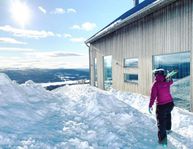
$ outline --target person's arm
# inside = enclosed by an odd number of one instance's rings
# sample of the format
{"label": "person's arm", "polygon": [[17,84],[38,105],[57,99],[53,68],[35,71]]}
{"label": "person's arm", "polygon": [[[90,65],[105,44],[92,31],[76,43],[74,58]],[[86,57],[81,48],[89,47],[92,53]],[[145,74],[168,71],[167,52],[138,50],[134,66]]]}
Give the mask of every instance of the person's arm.
{"label": "person's arm", "polygon": [[154,103],[156,98],[157,98],[157,90],[156,83],[154,83],[151,90],[150,100],[149,104],[149,108],[151,108],[152,107]]}

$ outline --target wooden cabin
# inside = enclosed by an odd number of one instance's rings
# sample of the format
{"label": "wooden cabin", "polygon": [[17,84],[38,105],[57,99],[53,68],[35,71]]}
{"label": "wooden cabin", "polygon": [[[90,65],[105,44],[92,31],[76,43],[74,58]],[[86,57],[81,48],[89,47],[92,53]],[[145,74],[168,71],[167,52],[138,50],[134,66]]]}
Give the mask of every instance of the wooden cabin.
{"label": "wooden cabin", "polygon": [[89,47],[90,75],[91,85],[96,86],[99,88],[107,90],[111,87],[118,90],[140,93],[149,96],[153,80],[152,70],[159,67],[163,68],[169,72],[170,71],[176,69],[178,70],[178,74],[174,78],[174,83],[171,89],[175,101],[181,100],[184,105],[179,105],[189,110],[193,111],[193,89],[192,84],[193,80],[192,76],[193,70],[193,51],[193,0],[145,0],[129,10],[99,31],[85,42]]}

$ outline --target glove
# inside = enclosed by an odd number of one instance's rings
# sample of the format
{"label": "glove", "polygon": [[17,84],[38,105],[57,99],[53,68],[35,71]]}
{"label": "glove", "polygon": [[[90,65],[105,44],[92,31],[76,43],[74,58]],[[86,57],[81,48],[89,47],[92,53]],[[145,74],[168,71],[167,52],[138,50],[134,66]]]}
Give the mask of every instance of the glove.
{"label": "glove", "polygon": [[173,78],[170,77],[166,78],[166,82],[170,82],[172,79]]}
{"label": "glove", "polygon": [[152,114],[153,108],[151,107],[149,107],[149,113]]}

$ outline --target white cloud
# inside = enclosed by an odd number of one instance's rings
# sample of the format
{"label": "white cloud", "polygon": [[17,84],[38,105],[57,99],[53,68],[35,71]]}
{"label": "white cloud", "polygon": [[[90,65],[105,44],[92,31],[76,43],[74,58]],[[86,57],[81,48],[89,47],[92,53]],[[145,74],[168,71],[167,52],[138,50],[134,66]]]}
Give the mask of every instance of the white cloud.
{"label": "white cloud", "polygon": [[72,8],[68,8],[67,11],[67,13],[77,13],[77,11],[76,10]]}
{"label": "white cloud", "polygon": [[83,23],[81,27],[82,27],[83,30],[90,31],[94,29],[95,27],[96,29],[96,24],[94,23],[86,22],[84,23]]}
{"label": "white cloud", "polygon": [[30,58],[31,57],[38,58],[42,58],[47,59],[59,57],[71,57],[84,56],[84,55],[79,53],[73,52],[56,51],[42,52],[39,51],[41,50],[27,48],[23,48],[9,47],[0,47],[0,52],[20,52],[24,54],[25,55]]}
{"label": "white cloud", "polygon": [[62,38],[62,35],[57,33],[56,36],[60,38],[61,36]]}
{"label": "white cloud", "polygon": [[17,44],[28,44],[25,42],[17,41],[16,39],[12,38],[4,37],[0,37],[0,42],[6,43]]}
{"label": "white cloud", "polygon": [[59,52],[55,52],[53,53],[52,53],[48,56],[53,57],[65,57],[78,56],[83,56],[81,54],[75,53],[69,53]]}
{"label": "white cloud", "polygon": [[35,49],[23,48],[7,47],[0,47],[0,52],[35,52],[36,50]]}
{"label": "white cloud", "polygon": [[82,42],[83,43],[86,39],[82,37],[78,37],[80,38],[71,38],[70,41],[75,42],[80,42],[81,43]]}
{"label": "white cloud", "polygon": [[38,7],[38,8],[42,13],[46,14],[47,13],[46,9],[45,9],[41,6]]}
{"label": "white cloud", "polygon": [[71,38],[73,36],[70,34],[64,34],[64,38]]}
{"label": "white cloud", "polygon": [[[61,61],[61,60],[56,61],[58,60],[54,60],[48,61],[50,62],[39,60],[41,61],[34,61],[26,60],[22,62],[18,62],[17,64],[15,63],[11,63],[10,66],[10,68],[12,64],[16,66],[18,69],[18,67],[21,68],[46,68],[50,69],[65,68],[65,69],[69,68],[73,69],[71,68],[88,68],[88,64],[87,63],[89,62],[85,61],[85,58],[82,58],[78,60],[80,62],[76,63],[78,62],[64,61],[65,60]],[[4,66],[5,65],[1,66],[4,67]]]}
{"label": "white cloud", "polygon": [[84,23],[80,25],[74,25],[70,28],[74,29],[78,29],[81,30],[90,31],[96,28],[97,27],[95,23],[87,22]]}
{"label": "white cloud", "polygon": [[82,56],[82,54],[69,52],[57,51],[53,51],[49,52],[35,52],[27,53],[26,56],[31,57],[39,58],[44,59],[56,58],[67,57],[73,57]]}
{"label": "white cloud", "polygon": [[81,29],[81,26],[77,25],[74,25],[70,28],[75,29]]}
{"label": "white cloud", "polygon": [[62,8],[55,8],[54,10],[49,13],[54,14],[58,14],[71,13],[77,13],[77,11],[75,9],[71,8],[66,9],[66,10]]}
{"label": "white cloud", "polygon": [[67,33],[63,34],[64,38],[68,38],[70,41],[75,42],[83,43],[84,45],[84,41],[87,39],[83,37],[74,37],[70,34],[65,34]]}
{"label": "white cloud", "polygon": [[25,37],[32,38],[36,38],[36,39],[40,38],[44,38],[48,37],[55,36],[55,33],[48,31],[40,30],[42,31],[34,30],[20,29],[12,27],[8,25],[4,26],[0,26],[0,30],[5,31],[3,32],[8,32],[14,34],[16,36]]}
{"label": "white cloud", "polygon": [[66,11],[62,8],[55,8],[55,10],[50,13],[53,14],[64,14],[65,12]]}
{"label": "white cloud", "polygon": [[[88,58],[89,60],[88,55],[81,54],[77,53],[67,53],[59,51],[57,52],[32,52],[25,55],[22,55],[22,57],[17,56],[9,57],[5,57],[1,56],[0,59],[0,68],[53,68],[51,69],[58,68],[88,68],[88,63],[89,65]],[[36,56],[33,55],[37,54],[36,55]]]}

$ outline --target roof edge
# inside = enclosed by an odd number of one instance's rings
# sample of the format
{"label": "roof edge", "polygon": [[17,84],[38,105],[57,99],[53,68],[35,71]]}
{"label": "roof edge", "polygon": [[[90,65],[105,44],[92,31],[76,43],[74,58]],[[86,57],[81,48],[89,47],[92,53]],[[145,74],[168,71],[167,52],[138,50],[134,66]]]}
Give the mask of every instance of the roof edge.
{"label": "roof edge", "polygon": [[[93,42],[102,37],[106,36],[106,35],[111,33],[116,30],[128,24],[140,19],[153,12],[157,10],[157,8],[161,8],[172,3],[173,2],[178,0],[152,0],[151,3],[142,9],[138,11],[127,17],[121,21],[118,20],[122,17],[121,16],[125,15],[128,11],[122,15],[106,26],[99,31],[95,34],[85,41],[85,45],[86,44]],[[130,11],[135,8],[135,7],[129,10]],[[107,29],[109,27],[111,28]],[[111,27],[109,26],[113,26]]]}

